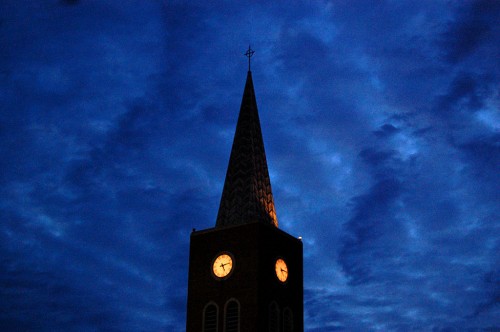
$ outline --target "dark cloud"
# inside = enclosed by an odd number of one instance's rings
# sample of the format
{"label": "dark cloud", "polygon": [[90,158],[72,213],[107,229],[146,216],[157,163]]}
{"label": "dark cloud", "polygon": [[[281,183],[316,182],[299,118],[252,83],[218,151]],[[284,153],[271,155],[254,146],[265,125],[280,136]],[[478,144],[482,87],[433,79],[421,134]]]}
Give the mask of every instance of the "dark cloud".
{"label": "dark cloud", "polygon": [[447,93],[439,97],[436,106],[436,113],[442,113],[444,117],[452,117],[456,116],[456,113],[465,112],[475,112],[485,107],[485,103],[490,95],[494,94],[491,77],[481,76],[483,77],[468,73],[461,73],[455,77],[451,83]]}
{"label": "dark cloud", "polygon": [[[394,255],[398,255],[398,243],[405,240],[405,231],[400,224],[400,220],[394,217],[397,208],[396,204],[402,190],[400,181],[395,178],[387,178],[378,180],[367,194],[353,198],[353,217],[346,224],[343,245],[339,256],[340,262],[347,276],[353,284],[368,282],[374,277],[371,268],[377,260],[386,260]],[[378,164],[383,160],[387,158],[388,154],[380,153],[376,154],[365,152],[365,159],[371,163]],[[399,242],[394,242],[393,237],[398,237]]]}
{"label": "dark cloud", "polygon": [[460,145],[459,148],[465,153],[466,160],[474,164],[475,168],[479,171],[477,175],[479,176],[484,175],[496,175],[495,169],[500,163],[500,134],[496,134],[491,136],[481,137]]}
{"label": "dark cloud", "polygon": [[500,15],[500,6],[498,2],[494,1],[482,0],[484,1],[477,1],[461,4],[461,8],[458,9],[456,18],[450,23],[447,31],[443,33],[441,42],[446,52],[446,59],[452,63],[458,62],[468,56],[485,43],[489,41],[494,43],[495,38],[498,36],[498,26],[497,22]]}
{"label": "dark cloud", "polygon": [[396,127],[390,124],[384,124],[384,125],[380,127],[376,132],[375,130],[375,135],[379,137],[386,137],[391,136],[399,132],[399,129]]}

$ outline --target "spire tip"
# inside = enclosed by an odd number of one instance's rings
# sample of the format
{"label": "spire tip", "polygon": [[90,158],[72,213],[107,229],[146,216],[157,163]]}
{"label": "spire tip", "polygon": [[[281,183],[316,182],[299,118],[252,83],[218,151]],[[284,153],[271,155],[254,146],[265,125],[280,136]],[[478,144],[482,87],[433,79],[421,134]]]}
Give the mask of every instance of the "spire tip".
{"label": "spire tip", "polygon": [[251,49],[251,47],[249,43],[249,47],[248,50],[244,54],[247,58],[248,56],[248,71],[251,71],[251,57],[254,55],[255,51]]}

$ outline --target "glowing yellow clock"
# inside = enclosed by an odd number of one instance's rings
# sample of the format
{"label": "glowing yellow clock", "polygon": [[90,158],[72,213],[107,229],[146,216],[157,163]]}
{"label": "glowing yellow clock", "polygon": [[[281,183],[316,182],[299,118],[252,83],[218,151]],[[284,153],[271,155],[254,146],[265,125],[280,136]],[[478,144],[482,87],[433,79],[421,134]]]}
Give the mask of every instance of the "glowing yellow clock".
{"label": "glowing yellow clock", "polygon": [[280,258],[281,259],[277,259],[275,265],[275,272],[277,277],[281,282],[285,282],[288,278],[288,269],[287,265],[284,260]]}
{"label": "glowing yellow clock", "polygon": [[215,276],[219,278],[223,278],[228,276],[232,270],[233,268],[233,261],[232,257],[227,252],[216,257],[213,263],[212,269]]}

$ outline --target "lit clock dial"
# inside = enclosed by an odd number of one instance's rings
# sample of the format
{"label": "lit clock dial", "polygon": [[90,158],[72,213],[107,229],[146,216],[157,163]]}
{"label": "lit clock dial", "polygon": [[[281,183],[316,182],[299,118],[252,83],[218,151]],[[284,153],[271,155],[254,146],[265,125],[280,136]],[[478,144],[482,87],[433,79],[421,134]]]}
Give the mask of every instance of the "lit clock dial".
{"label": "lit clock dial", "polygon": [[213,263],[212,269],[213,273],[216,277],[221,278],[227,277],[232,270],[233,266],[233,259],[227,252],[216,257]]}
{"label": "lit clock dial", "polygon": [[281,282],[285,282],[288,278],[288,268],[284,260],[280,258],[281,259],[277,259],[275,265],[275,272],[277,277]]}

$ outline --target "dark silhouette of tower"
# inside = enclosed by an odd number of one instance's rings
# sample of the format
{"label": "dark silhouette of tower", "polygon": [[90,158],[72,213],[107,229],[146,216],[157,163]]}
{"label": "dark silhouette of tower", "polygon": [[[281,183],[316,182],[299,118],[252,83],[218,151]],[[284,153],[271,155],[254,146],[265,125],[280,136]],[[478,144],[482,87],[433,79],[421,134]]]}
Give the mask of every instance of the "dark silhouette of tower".
{"label": "dark silhouette of tower", "polygon": [[250,48],[246,54],[249,58],[249,67],[230,158],[215,227],[204,230],[192,232],[190,242],[187,318],[186,332],[192,332],[279,332],[303,332],[303,270],[302,241],[279,229],[271,187],[250,67],[250,58],[253,52]]}

